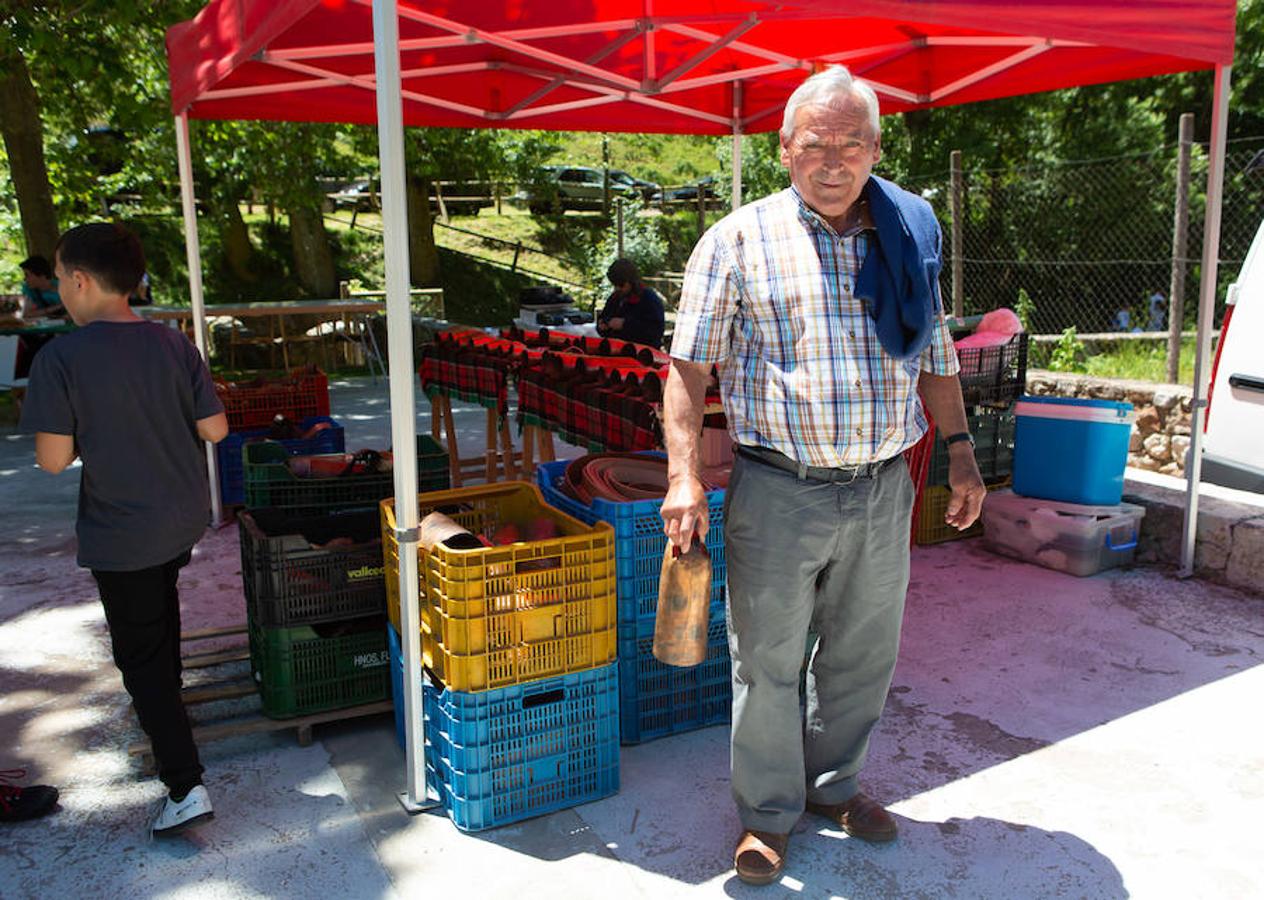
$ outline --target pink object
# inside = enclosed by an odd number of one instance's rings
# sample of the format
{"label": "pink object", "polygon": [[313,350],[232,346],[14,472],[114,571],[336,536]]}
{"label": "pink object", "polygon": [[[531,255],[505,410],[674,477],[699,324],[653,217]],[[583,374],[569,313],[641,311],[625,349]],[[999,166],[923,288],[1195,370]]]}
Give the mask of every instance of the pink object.
{"label": "pink object", "polygon": [[1015,335],[1023,331],[1022,323],[1012,309],[1002,308],[990,312],[984,315],[973,334],[955,342],[958,350],[962,349],[1002,345],[1006,343]]}

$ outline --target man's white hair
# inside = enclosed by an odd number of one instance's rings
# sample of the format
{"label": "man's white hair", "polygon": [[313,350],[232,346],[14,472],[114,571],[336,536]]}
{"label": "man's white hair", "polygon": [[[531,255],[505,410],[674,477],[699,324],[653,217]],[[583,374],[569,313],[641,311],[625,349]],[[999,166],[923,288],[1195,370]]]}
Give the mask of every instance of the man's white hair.
{"label": "man's white hair", "polygon": [[807,78],[790,96],[785,107],[780,133],[783,140],[789,140],[793,136],[795,116],[799,108],[808,105],[832,105],[843,97],[851,97],[861,100],[867,108],[869,122],[875,136],[880,135],[879,104],[876,93],[865,81],[853,77],[845,66],[835,65],[827,68]]}

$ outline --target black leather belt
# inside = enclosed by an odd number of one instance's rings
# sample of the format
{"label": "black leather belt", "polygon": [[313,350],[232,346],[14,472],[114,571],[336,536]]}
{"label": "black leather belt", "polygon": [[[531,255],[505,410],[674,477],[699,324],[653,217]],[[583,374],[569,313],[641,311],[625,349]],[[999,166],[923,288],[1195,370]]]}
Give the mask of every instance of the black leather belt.
{"label": "black leather belt", "polygon": [[753,461],[785,471],[800,479],[828,483],[850,483],[860,478],[873,478],[891,463],[900,458],[899,454],[889,458],[856,466],[834,467],[821,467],[802,464],[775,450],[763,447],[735,444],[734,449],[737,454]]}

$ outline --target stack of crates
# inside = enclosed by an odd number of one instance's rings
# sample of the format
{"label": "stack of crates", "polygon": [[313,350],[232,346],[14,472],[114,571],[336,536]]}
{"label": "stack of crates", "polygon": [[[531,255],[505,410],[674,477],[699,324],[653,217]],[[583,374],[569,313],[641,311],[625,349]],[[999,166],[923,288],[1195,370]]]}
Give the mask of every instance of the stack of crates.
{"label": "stack of crates", "polygon": [[[419,568],[425,753],[427,782],[459,829],[476,832],[608,796],[618,790],[618,676],[616,668],[616,586],[613,530],[606,524],[589,525],[547,506],[536,487],[519,481],[505,483],[425,494],[419,498],[421,518],[439,509],[473,534],[486,534],[506,523],[526,524],[544,518],[553,524],[557,536],[477,549],[419,548]],[[381,524],[390,622],[389,641],[398,738],[403,745],[405,733],[398,577],[399,562],[394,500],[381,503]]]}
{"label": "stack of crates", "polygon": [[297,432],[302,435],[320,423],[329,426],[307,438],[284,439],[275,442],[290,455],[343,452],[345,444],[343,427],[329,417],[330,409],[327,377],[319,369],[295,369],[283,380],[260,380],[245,382],[216,381],[216,394],[224,405],[229,427],[229,435],[216,446],[220,493],[223,507],[240,506],[244,501],[242,457],[244,447],[249,443],[268,438],[273,424],[278,417],[297,424]]}
{"label": "stack of crates", "polygon": [[388,654],[383,628],[386,600],[376,510],[350,510],[324,515],[296,515],[281,509],[257,509],[240,512],[238,521],[252,671],[261,695],[263,713],[273,718],[288,718],[384,700],[389,692]]}
{"label": "stack of crates", "polygon": [[[975,456],[980,472],[989,491],[999,490],[1009,485],[1013,472],[1016,423],[1013,404],[1025,389],[1029,335],[1021,332],[1002,345],[957,350],[961,371],[960,377],[969,430],[975,441]],[[982,534],[982,519],[963,532],[945,524],[944,518],[951,495],[949,484],[949,453],[937,428],[930,432],[930,460],[917,511],[913,540],[923,546]]]}
{"label": "stack of crates", "polygon": [[617,502],[596,498],[589,507],[559,491],[567,461],[544,463],[537,470],[537,480],[548,503],[584,522],[606,522],[614,528],[618,582],[620,737],[623,744],[632,744],[729,721],[731,708],[731,670],[725,618],[726,573],[723,534],[724,490],[708,492],[710,520],[705,542],[712,564],[712,588],[706,659],[697,666],[686,668],[669,666],[657,660],[652,652],[660,574],[666,542],[660,512],[661,500]]}
{"label": "stack of crates", "polygon": [[[386,599],[377,503],[394,492],[391,472],[316,478],[295,478],[287,464],[294,455],[310,455],[345,460],[343,430],[330,418],[327,381],[320,371],[296,370],[289,382],[216,386],[236,430],[220,446],[221,484],[237,493],[225,494],[225,502],[246,503],[237,516],[252,672],[259,689],[264,715],[284,719],[385,700],[389,695],[389,658],[385,632]],[[425,491],[448,487],[447,453],[429,436],[418,437],[419,486]],[[322,422],[331,425],[307,440],[279,441],[266,439],[268,425],[277,414],[293,420],[306,412],[300,430]]]}

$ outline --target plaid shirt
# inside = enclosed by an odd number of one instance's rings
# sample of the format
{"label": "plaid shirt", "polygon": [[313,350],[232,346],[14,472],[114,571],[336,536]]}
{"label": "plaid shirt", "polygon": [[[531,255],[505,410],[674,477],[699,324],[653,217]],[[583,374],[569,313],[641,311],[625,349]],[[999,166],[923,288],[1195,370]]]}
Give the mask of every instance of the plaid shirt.
{"label": "plaid shirt", "polygon": [[873,321],[851,290],[871,239],[870,231],[843,238],[803,202],[793,187],[730,213],[705,234],[689,259],[676,318],[671,354],[682,361],[719,364],[722,395],[732,437],[740,444],[770,447],[803,464],[831,467],[852,466],[889,458],[914,445],[928,428],[916,389],[920,370],[950,376],[958,371],[957,359],[942,312],[930,346],[919,356],[902,362],[885,353],[879,342]]}

